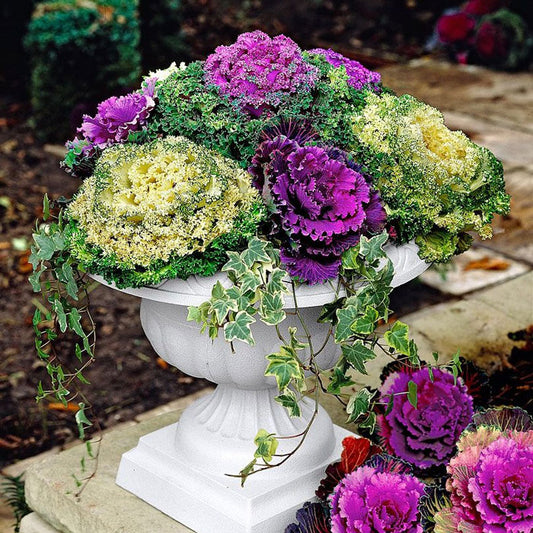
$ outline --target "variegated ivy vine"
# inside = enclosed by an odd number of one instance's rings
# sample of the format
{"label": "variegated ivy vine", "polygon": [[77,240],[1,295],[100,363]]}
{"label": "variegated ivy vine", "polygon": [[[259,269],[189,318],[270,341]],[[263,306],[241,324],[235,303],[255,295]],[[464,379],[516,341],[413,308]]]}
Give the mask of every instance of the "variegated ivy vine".
{"label": "variegated ivy vine", "polygon": [[[349,421],[372,432],[376,423],[376,391],[366,386],[355,393],[347,388],[354,386],[353,373],[367,374],[365,363],[376,357],[376,352],[381,350],[393,360],[407,360],[415,368],[421,365],[416,344],[409,336],[409,325],[397,320],[381,335],[377,332],[378,324],[388,324],[390,315],[389,300],[394,269],[383,248],[389,236],[385,233],[368,239],[363,236],[358,245],[344,253],[338,282],[332,287],[335,292],[334,301],[323,306],[319,321],[330,324],[330,331],[321,347],[314,347],[309,330],[299,310],[295,284],[280,267],[279,254],[269,242],[256,238],[251,240],[247,249],[241,253],[229,252],[229,260],[223,268],[233,285],[226,290],[219,281],[213,288],[211,298],[197,307],[190,307],[188,319],[198,322],[213,340],[221,333],[230,344],[239,341],[255,345],[252,324],[258,320],[274,327],[280,340],[280,351],[266,355],[268,362],[265,374],[276,377],[279,393],[275,400],[286,408],[290,416],[301,416],[300,401],[305,393],[315,392],[315,416],[318,408],[318,391],[322,391],[333,395],[345,406]],[[276,454],[279,437],[264,428],[260,429],[255,438],[256,451],[252,460],[237,475],[243,484],[250,475],[283,464],[301,446],[315,417],[312,416],[305,430],[294,438],[297,443],[290,454]],[[340,345],[341,355],[332,371],[326,371],[318,365],[317,358],[329,341]],[[295,314],[302,330],[292,327],[284,332],[281,328],[288,312]],[[412,380],[408,387],[408,399],[415,408],[417,404],[417,386]],[[310,371],[315,377],[317,386],[308,391],[305,373]],[[292,292],[293,302],[290,310],[284,310],[284,296]],[[457,375],[458,356],[452,363],[452,371]],[[394,397],[390,396],[387,408],[392,408]],[[300,355],[305,348],[305,359]]]}

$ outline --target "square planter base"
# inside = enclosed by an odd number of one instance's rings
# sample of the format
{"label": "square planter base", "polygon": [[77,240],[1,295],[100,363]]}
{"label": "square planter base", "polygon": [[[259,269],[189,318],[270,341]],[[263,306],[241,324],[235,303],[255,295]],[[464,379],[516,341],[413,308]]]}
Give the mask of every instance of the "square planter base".
{"label": "square planter base", "polygon": [[181,523],[199,533],[283,533],[287,525],[294,521],[296,510],[306,501],[312,499],[327,465],[340,457],[342,439],[351,433],[337,426],[334,427],[336,447],[331,456],[320,465],[308,471],[290,474],[274,479],[261,479],[261,473],[251,477],[242,489],[239,479],[198,470],[179,457],[174,448],[174,440],[177,424],[172,424],[140,438],[137,447],[123,454],[116,479],[117,484]]}

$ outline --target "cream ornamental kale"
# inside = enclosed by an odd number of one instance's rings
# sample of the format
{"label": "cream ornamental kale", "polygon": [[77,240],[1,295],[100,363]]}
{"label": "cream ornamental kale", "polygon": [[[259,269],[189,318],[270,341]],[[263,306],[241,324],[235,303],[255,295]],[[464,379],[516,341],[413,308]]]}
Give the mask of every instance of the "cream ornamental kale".
{"label": "cream ornamental kale", "polygon": [[408,95],[398,97],[388,94],[367,96],[367,107],[352,117],[352,126],[356,140],[352,148],[374,178],[387,212],[387,220],[397,230],[399,243],[415,239],[420,248],[420,255],[429,262],[448,261],[453,254],[462,252],[470,246],[471,238],[466,232],[475,231],[484,239],[492,236],[490,223],[494,214],[506,214],[509,209],[509,197],[504,190],[502,165],[489,151],[473,143],[461,132],[452,131],[447,128],[440,112]]}
{"label": "cream ornamental kale", "polygon": [[[259,197],[252,187],[246,173],[232,161],[194,143],[185,138],[171,137],[142,145],[118,145],[105,151],[97,163],[93,176],[87,179],[68,208],[67,215],[72,222],[70,239],[73,254],[96,269],[95,273],[109,274],[109,263],[115,263],[125,270],[138,269],[141,274],[150,271],[154,263],[160,265],[158,270],[178,259],[200,253],[219,245],[221,236],[239,231],[234,224],[238,219],[242,225],[246,220],[246,213],[253,213],[248,218],[254,221],[253,230],[246,224],[244,234],[253,235],[264,211],[257,207]],[[93,261],[95,253],[102,261]]]}

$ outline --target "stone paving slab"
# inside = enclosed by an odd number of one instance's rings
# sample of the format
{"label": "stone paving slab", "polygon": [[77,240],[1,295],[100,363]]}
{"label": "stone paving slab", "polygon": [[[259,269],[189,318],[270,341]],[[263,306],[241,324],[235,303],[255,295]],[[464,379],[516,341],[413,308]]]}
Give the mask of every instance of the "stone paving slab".
{"label": "stone paving slab", "polygon": [[[447,270],[444,279],[437,269],[429,269],[420,276],[420,280],[425,284],[437,289],[444,293],[458,296],[486,287],[514,278],[529,271],[530,267],[523,263],[512,260],[487,248],[472,248],[466,252],[454,257]],[[479,268],[471,268],[477,265]]]}
{"label": "stone paving slab", "polygon": [[380,69],[384,84],[390,87],[399,94],[411,94],[443,111],[454,111],[461,112],[493,124],[528,133],[533,133],[533,74],[526,72],[511,74],[493,71],[472,65],[464,66],[434,61],[430,59],[420,59],[405,65],[394,65]]}

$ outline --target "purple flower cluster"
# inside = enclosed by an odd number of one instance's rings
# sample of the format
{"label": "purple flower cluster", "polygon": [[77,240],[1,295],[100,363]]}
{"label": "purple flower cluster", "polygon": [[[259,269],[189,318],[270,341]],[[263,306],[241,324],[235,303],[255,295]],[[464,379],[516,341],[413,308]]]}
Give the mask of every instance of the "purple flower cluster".
{"label": "purple flower cluster", "polygon": [[241,34],[235,43],[229,46],[220,46],[206,59],[204,67],[206,84],[218,86],[220,94],[227,96],[250,114],[258,116],[268,107],[279,105],[284,95],[312,88],[316,82],[318,70],[303,59],[301,51],[297,44],[288,37],[281,35],[271,38],[260,30]]}
{"label": "purple flower cluster", "polygon": [[[473,410],[473,400],[461,379],[454,380],[454,376],[448,372],[438,369],[433,369],[431,378],[429,368],[425,367],[412,373],[407,369],[401,369],[386,378],[380,390],[381,400],[387,403],[394,394],[393,407],[388,414],[380,415],[378,421],[381,435],[388,450],[392,453],[418,467],[424,469],[445,464],[454,454],[457,442],[462,432],[472,420]],[[416,409],[409,401],[406,394],[409,380],[417,385],[418,404]]]}
{"label": "purple flower cluster", "polygon": [[452,506],[438,513],[438,520],[447,526],[449,531],[468,531],[472,533],[521,533],[533,531],[533,429],[519,431],[513,427],[513,420],[521,424],[520,417],[506,409],[490,410],[490,426],[481,425],[474,431],[467,431],[462,435],[458,445],[460,451],[450,462],[447,468],[450,477],[446,484],[450,494]]}
{"label": "purple flower cluster", "polygon": [[113,96],[105,100],[98,105],[98,113],[93,117],[84,115],[82,124],[78,131],[87,140],[99,148],[104,148],[117,143],[125,142],[131,132],[139,131],[145,123],[151,111],[155,107],[154,92],[155,79],[140,92],[136,92],[118,97]]}
{"label": "purple flower cluster", "polygon": [[327,61],[336,68],[343,66],[345,67],[348,78],[348,84],[356,89],[360,89],[367,85],[375,86],[381,82],[381,75],[364,67],[364,66],[357,61],[347,58],[341,54],[330,49],[317,48],[308,51],[310,53],[323,55]]}
{"label": "purple flower cluster", "polygon": [[358,243],[361,233],[375,233],[382,229],[386,216],[377,194],[372,191],[364,176],[346,154],[340,150],[299,144],[305,141],[305,134],[292,138],[282,135],[267,139],[258,147],[249,170],[254,177],[254,184],[263,191],[263,196],[272,214],[274,233],[281,241],[281,259],[290,275],[310,284],[315,284],[335,277],[338,273],[343,252]]}
{"label": "purple flower cluster", "polygon": [[401,533],[422,533],[419,507],[420,501],[425,491],[424,484],[409,474],[384,467],[378,463],[376,466],[366,465],[358,468],[353,472],[345,476],[339,484],[330,498],[331,510],[331,533],[358,533],[362,532]]}

